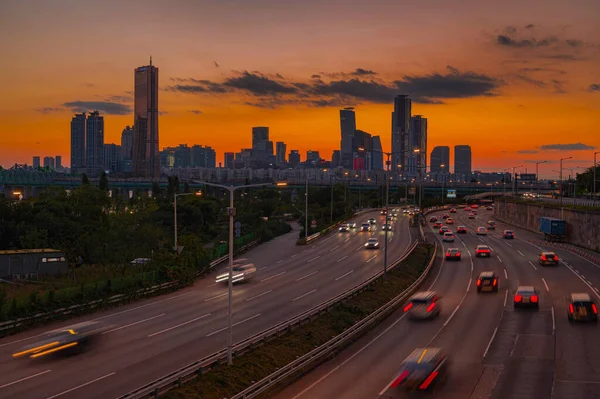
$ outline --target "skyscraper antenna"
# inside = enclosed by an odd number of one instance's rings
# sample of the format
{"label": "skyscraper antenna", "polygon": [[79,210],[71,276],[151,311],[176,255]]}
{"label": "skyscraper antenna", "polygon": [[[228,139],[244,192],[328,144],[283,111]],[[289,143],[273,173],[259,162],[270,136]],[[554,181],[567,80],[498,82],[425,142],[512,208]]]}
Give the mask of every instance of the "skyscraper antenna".
{"label": "skyscraper antenna", "polygon": [[150,54],[150,64],[148,65],[152,66],[152,57]]}

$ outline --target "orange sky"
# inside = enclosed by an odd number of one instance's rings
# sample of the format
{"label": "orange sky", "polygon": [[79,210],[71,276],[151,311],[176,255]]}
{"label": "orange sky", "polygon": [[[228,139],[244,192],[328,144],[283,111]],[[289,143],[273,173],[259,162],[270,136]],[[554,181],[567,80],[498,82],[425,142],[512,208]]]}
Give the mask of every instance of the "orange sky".
{"label": "orange sky", "polygon": [[[134,67],[146,64],[150,53],[160,70],[160,147],[182,143],[209,145],[216,149],[218,163],[225,152],[251,146],[251,126],[270,126],[271,140],[287,142],[289,149],[317,150],[328,160],[340,139],[338,110],[345,104],[356,106],[358,128],[382,136],[384,150],[389,150],[392,94],[407,94],[443,104],[413,104],[413,114],[423,114],[429,119],[428,152],[436,145],[470,144],[473,148],[473,168],[487,170],[573,156],[569,167],[589,166],[600,140],[600,1],[582,0],[574,7],[570,2],[504,1],[501,8],[473,0],[451,5],[441,0],[419,2],[374,0],[353,5],[335,0],[325,5],[315,0],[280,2],[268,0],[218,2],[212,0],[163,2],[156,0],[122,2],[109,0],[92,5],[73,0],[31,1],[0,6],[4,22],[0,28],[3,39],[0,46],[5,62],[0,64],[0,163],[6,167],[16,162],[30,164],[32,156],[62,155],[64,165],[69,161],[69,123],[74,109],[63,104],[78,101],[131,106]],[[256,87],[227,86],[244,71],[288,88],[303,82],[311,88],[276,94]],[[114,115],[105,113],[105,141],[119,143],[121,130],[132,123],[132,114]],[[208,80],[228,91],[224,94],[195,94],[166,90],[175,85],[200,86],[189,79]],[[272,102],[275,97],[280,104],[269,110],[244,103]],[[306,103],[318,100],[337,100],[332,107],[313,107]],[[544,150],[541,146],[559,144],[582,150]],[[351,89],[348,82],[354,78],[366,83],[358,92]],[[376,75],[351,75],[358,68],[374,71]],[[318,93],[312,74],[321,74],[322,84]],[[488,91],[479,87],[488,80],[492,83]],[[544,165],[549,176],[555,167]],[[342,81],[341,91],[331,83]]]}

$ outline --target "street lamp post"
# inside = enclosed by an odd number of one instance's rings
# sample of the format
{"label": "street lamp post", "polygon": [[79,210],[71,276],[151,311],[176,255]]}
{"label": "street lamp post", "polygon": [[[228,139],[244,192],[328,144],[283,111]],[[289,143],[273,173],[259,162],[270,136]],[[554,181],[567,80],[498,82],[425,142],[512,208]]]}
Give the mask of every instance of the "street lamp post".
{"label": "street lamp post", "polygon": [[567,157],[565,158],[561,158],[560,161],[560,169],[559,176],[560,186],[559,190],[560,204],[562,207],[562,202],[563,192],[562,188],[563,182],[562,174],[563,168],[563,161],[565,160],[572,159],[572,157]]}
{"label": "street lamp post", "polygon": [[305,171],[306,175],[305,176],[306,180],[305,195],[305,239],[309,238],[308,237],[308,174],[306,169]]}
{"label": "street lamp post", "polygon": [[194,195],[200,196],[202,192],[197,192],[195,193],[174,193],[174,249],[177,253],[179,252],[178,239],[178,233],[177,212],[177,197],[179,196]]}
{"label": "street lamp post", "polygon": [[513,166],[512,169],[512,179],[514,179],[513,186],[513,195],[516,196],[517,196],[518,187],[517,186],[517,180],[515,170],[517,168],[523,167],[523,165],[519,165],[517,166]]}
{"label": "street lamp post", "polygon": [[335,178],[334,180],[335,175],[332,175],[330,179],[331,189],[331,195],[330,214],[330,223],[333,223],[333,211],[334,193],[334,186]]}
{"label": "street lamp post", "polygon": [[593,206],[595,206],[596,198],[596,171],[598,163],[597,163],[596,159],[596,155],[599,154],[600,154],[600,152],[595,152],[594,154],[593,173]]}
{"label": "street lamp post", "polygon": [[538,161],[540,162],[536,162],[536,179],[537,195],[539,201],[539,164],[546,163],[548,162],[546,161]]}
{"label": "street lamp post", "polygon": [[271,183],[265,183],[235,186],[230,186],[206,182],[195,182],[197,183],[220,188],[227,190],[230,196],[230,202],[227,211],[229,218],[229,254],[228,258],[229,264],[228,289],[228,317],[227,352],[227,361],[230,366],[232,363],[232,299],[233,271],[232,273],[233,265],[234,241],[234,218],[236,213],[234,206],[234,194],[236,190],[245,188],[256,187],[261,187],[273,184]]}

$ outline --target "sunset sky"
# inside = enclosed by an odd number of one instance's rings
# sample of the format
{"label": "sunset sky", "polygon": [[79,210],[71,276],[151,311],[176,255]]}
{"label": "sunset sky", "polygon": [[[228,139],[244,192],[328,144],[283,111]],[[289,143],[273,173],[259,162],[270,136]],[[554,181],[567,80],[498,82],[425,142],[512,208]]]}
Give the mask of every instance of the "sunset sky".
{"label": "sunset sky", "polygon": [[[287,142],[288,150],[317,150],[328,160],[340,142],[339,109],[345,106],[356,106],[358,128],[382,137],[384,151],[390,149],[392,103],[395,94],[409,94],[413,99],[413,113],[428,117],[428,154],[435,145],[471,144],[473,151],[473,168],[485,170],[508,168],[523,163],[533,172],[537,160],[555,161],[562,157],[574,156],[565,168],[591,167],[594,149],[600,148],[600,0],[505,0],[501,1],[397,0],[344,1],[340,0],[106,0],[94,2],[77,0],[17,0],[0,2],[0,57],[0,164],[31,163],[32,156],[63,155],[63,165],[69,162],[70,120],[74,111],[98,109],[105,117],[105,141],[119,143],[122,129],[134,121],[131,113],[134,68],[148,63],[150,54],[159,70],[160,148],[181,143],[209,145],[217,150],[217,162],[222,162],[223,152],[251,147],[251,126],[270,126],[271,140]],[[547,164],[539,174],[552,177],[558,165]]]}

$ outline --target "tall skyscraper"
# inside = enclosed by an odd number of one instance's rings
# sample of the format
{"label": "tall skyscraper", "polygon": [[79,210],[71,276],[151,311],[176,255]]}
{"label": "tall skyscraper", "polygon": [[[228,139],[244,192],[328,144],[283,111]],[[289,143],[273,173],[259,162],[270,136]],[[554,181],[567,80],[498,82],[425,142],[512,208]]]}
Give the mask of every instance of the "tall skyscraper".
{"label": "tall skyscraper", "polygon": [[225,152],[224,155],[224,167],[228,169],[234,169],[235,155],[235,153],[231,152]]}
{"label": "tall skyscraper", "polygon": [[[195,167],[214,168],[216,165],[216,152],[210,146],[194,145],[191,149],[191,166]],[[176,161],[177,164],[177,158]]]}
{"label": "tall skyscraper", "polygon": [[341,160],[341,154],[340,150],[334,150],[332,154],[331,165],[334,168],[340,166]]}
{"label": "tall skyscraper", "polygon": [[123,160],[132,160],[133,156],[133,146],[134,128],[129,126],[125,126],[127,127],[123,130],[121,136],[121,149],[122,153],[121,156]]}
{"label": "tall skyscraper", "polygon": [[269,140],[269,127],[252,127],[252,149],[254,150],[258,148],[262,143]]}
{"label": "tall skyscraper", "polygon": [[39,168],[41,164],[40,161],[40,156],[34,156],[33,159],[33,165],[32,163],[33,168]]}
{"label": "tall skyscraper", "polygon": [[98,111],[94,111],[89,114],[87,118],[86,125],[86,169],[90,174],[95,175],[100,174],[104,167],[104,120],[102,115],[101,117]]}
{"label": "tall skyscraper", "polygon": [[371,136],[372,166],[372,170],[383,170],[383,159],[384,155],[382,152],[382,146],[380,136]]}
{"label": "tall skyscraper", "polygon": [[285,164],[286,160],[286,153],[287,145],[283,142],[276,142],[276,165],[279,166]]}
{"label": "tall skyscraper", "polygon": [[392,158],[392,171],[397,172],[404,171],[406,167],[409,129],[411,114],[411,101],[408,95],[397,95],[394,100],[394,110],[392,113]]}
{"label": "tall skyscraper", "polygon": [[71,122],[71,143],[70,150],[71,156],[70,160],[72,172],[76,172],[85,167],[86,163],[85,161],[86,153],[85,145],[86,129],[86,116],[85,112],[80,114],[75,114]]}
{"label": "tall skyscraper", "polygon": [[45,156],[43,160],[43,166],[46,168],[54,169],[55,167],[54,161],[54,157]]}
{"label": "tall skyscraper", "polygon": [[309,150],[307,151],[307,155],[306,162],[309,163],[313,162],[315,163],[319,162],[321,158],[319,152],[320,151]]}
{"label": "tall skyscraper", "polygon": [[62,156],[58,155],[55,158],[55,168],[58,169],[62,168]]}
{"label": "tall skyscraper", "polygon": [[356,118],[354,108],[349,107],[344,109],[340,110],[340,118],[341,140],[340,147],[341,165],[346,168],[351,168],[353,161],[353,141],[356,130]]}
{"label": "tall skyscraper", "polygon": [[116,144],[104,144],[104,169],[109,171],[111,173],[115,173],[120,171],[120,162],[119,162],[121,155],[122,147]]}
{"label": "tall skyscraper", "polygon": [[406,170],[409,174],[417,176],[424,176],[426,171],[427,163],[427,119],[419,115],[417,115],[410,118],[409,141],[407,151],[407,163],[408,169]]}
{"label": "tall skyscraper", "polygon": [[291,167],[296,167],[300,162],[300,155],[298,150],[291,150],[288,157],[288,161]]}
{"label": "tall skyscraper", "polygon": [[[371,143],[371,134],[361,130],[357,129],[355,132],[353,139],[353,166],[352,164],[354,170],[371,170],[371,158],[372,154]],[[361,161],[357,161],[358,158]]]}
{"label": "tall skyscraper", "polygon": [[158,68],[152,65],[151,57],[149,65],[136,68],[134,74],[135,87],[134,98],[134,126],[133,149],[133,173],[138,176],[155,179],[159,178],[160,174],[159,141],[158,116]]}
{"label": "tall skyscraper", "polygon": [[433,148],[430,158],[431,173],[439,173],[448,174],[450,166],[450,155],[449,157],[450,149],[448,146],[437,146]]}
{"label": "tall skyscraper", "polygon": [[465,181],[470,181],[471,177],[472,167],[472,158],[471,147],[468,145],[457,145],[454,149],[454,172],[457,179]]}

